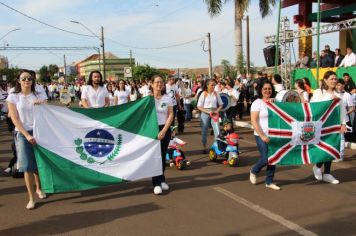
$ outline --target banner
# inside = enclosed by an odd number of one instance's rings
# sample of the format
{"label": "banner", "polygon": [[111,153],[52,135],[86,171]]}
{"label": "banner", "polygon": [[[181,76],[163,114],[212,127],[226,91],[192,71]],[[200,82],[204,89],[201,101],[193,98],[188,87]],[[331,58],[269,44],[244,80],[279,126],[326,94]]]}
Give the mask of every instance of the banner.
{"label": "banner", "polygon": [[341,139],[340,132],[340,113],[339,100],[330,100],[330,101],[307,103],[267,103],[269,116],[268,119],[270,143],[268,145],[268,163],[272,165],[293,165],[308,164],[334,160],[340,158],[340,143]]}
{"label": "banner", "polygon": [[88,109],[81,108],[71,109],[63,107],[48,105],[35,106],[34,117],[34,136],[38,145],[35,146],[35,154],[41,181],[42,190],[47,193],[53,193],[69,191],[82,190],[155,176],[162,174],[162,165],[160,143],[157,139],[158,127],[154,100],[152,96],[134,102],[112,107]]}

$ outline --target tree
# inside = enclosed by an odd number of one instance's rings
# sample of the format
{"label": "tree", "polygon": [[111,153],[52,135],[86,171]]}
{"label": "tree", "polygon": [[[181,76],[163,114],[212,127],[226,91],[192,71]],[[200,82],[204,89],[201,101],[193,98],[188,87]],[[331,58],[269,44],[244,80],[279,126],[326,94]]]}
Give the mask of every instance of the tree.
{"label": "tree", "polygon": [[39,80],[40,78],[40,81],[45,82],[51,82],[51,78],[50,80],[51,77],[47,66],[43,65],[40,69],[39,72],[40,76]]}
{"label": "tree", "polygon": [[[242,21],[243,17],[249,6],[251,0],[234,0],[234,16],[235,24],[234,28],[235,32],[235,57],[238,61],[238,57],[242,52]],[[223,4],[224,4],[232,0],[204,0],[208,8],[208,11],[211,17],[217,16],[221,13]],[[265,17],[271,13],[271,7],[275,5],[276,0],[259,0],[259,4],[261,16]]]}
{"label": "tree", "polygon": [[5,81],[1,80],[3,79],[2,76],[4,75],[6,76],[6,82],[10,82],[14,81],[15,79],[16,81],[16,78],[20,70],[20,69],[16,67],[14,68],[7,68],[0,70],[0,78],[1,82],[5,82]]}
{"label": "tree", "polygon": [[150,66],[146,64],[147,65],[138,65],[134,66],[132,71],[133,73],[133,78],[137,80],[146,79],[151,79],[151,77],[155,75],[159,75],[163,77],[164,78],[167,74],[167,73],[158,69],[151,67]]}
{"label": "tree", "polygon": [[52,76],[53,76],[58,73],[59,69],[59,68],[58,66],[54,64],[50,64],[48,67],[49,74]]}

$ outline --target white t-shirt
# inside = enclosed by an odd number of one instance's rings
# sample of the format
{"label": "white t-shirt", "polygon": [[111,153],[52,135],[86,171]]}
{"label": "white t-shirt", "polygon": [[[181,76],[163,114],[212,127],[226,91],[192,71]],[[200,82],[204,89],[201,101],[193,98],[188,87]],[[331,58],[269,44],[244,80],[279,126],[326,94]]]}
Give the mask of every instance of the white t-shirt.
{"label": "white t-shirt", "polygon": [[228,89],[224,89],[222,92],[227,94],[229,95],[231,100],[230,105],[232,107],[236,106],[237,105],[237,101],[239,98],[239,92],[234,88],[233,88],[229,90]]}
{"label": "white t-shirt", "polygon": [[296,90],[297,93],[298,91],[298,94],[304,98],[305,102],[309,102],[309,95],[306,91],[302,90],[304,91],[300,91]]}
{"label": "white t-shirt", "polygon": [[158,125],[165,125],[166,121],[168,117],[168,107],[173,107],[172,101],[170,97],[169,96],[165,94],[158,100],[159,99],[155,99],[155,107],[157,115]]}
{"label": "white t-shirt", "polygon": [[223,103],[220,96],[219,96],[217,92],[210,93],[210,94],[206,92],[202,92],[199,98],[197,105],[197,107],[202,107],[206,109],[217,108],[218,106],[223,105]]}
{"label": "white t-shirt", "polygon": [[139,90],[139,91],[143,98],[144,97],[145,97],[151,94],[151,91],[149,90],[149,86],[146,85],[142,86]]}
{"label": "white t-shirt", "polygon": [[166,84],[166,91],[167,95],[171,98],[171,101],[174,107],[175,106],[177,105],[176,97],[176,94],[180,93],[179,92],[179,90],[176,84],[172,85]]}
{"label": "white t-shirt", "polygon": [[104,86],[99,86],[97,90],[96,90],[90,85],[85,85],[87,86],[83,86],[82,91],[81,99],[86,99],[89,107],[91,108],[95,108],[104,107],[105,105],[105,98],[109,98],[109,94],[107,90]]}
{"label": "white t-shirt", "polygon": [[[10,93],[6,100],[9,103],[16,105],[17,110],[19,115],[19,118],[25,130],[29,131],[33,129],[33,115],[34,101],[38,100],[43,101],[44,101],[48,98],[43,96],[43,94],[38,93],[37,95],[30,93],[29,95],[25,96],[24,94],[20,93]],[[16,127],[15,130],[17,130]]]}
{"label": "white t-shirt", "polygon": [[276,92],[277,93],[283,90],[284,90],[284,86],[281,84],[276,84],[275,83],[274,88]]}
{"label": "white t-shirt", "polygon": [[191,104],[191,98],[192,92],[190,88],[186,88],[185,91],[185,97],[186,97],[188,98],[183,98],[183,103],[186,104]]}
{"label": "white t-shirt", "polygon": [[115,101],[113,100],[115,100],[115,96],[110,92],[108,92],[110,104],[108,105],[113,106],[115,105]]}
{"label": "white t-shirt", "polygon": [[119,105],[124,104],[128,102],[129,91],[125,90],[125,91],[120,90],[122,91],[116,90],[114,94],[114,97],[115,95],[118,99],[118,104],[116,105]]}
{"label": "white t-shirt", "polygon": [[138,93],[136,90],[132,95],[130,91],[130,93],[129,98],[130,96],[130,101],[136,101],[138,97]]}
{"label": "white t-shirt", "polygon": [[345,109],[349,110],[350,108],[350,107],[354,106],[353,99],[351,94],[347,92],[342,92],[344,93],[338,93],[340,98],[342,99],[343,103],[343,104],[345,107]]}
{"label": "white t-shirt", "polygon": [[[311,102],[317,102],[331,100],[333,95],[341,99],[340,94],[335,91],[334,90],[333,94],[328,93],[326,90],[316,89],[313,93],[313,95],[310,101]],[[340,107],[340,116],[341,124],[346,124],[346,123],[348,120],[348,116],[346,116],[346,109],[344,105],[343,107],[343,102]]]}
{"label": "white t-shirt", "polygon": [[[251,108],[251,112],[259,112],[259,124],[263,132],[267,137],[268,133],[268,109],[266,103],[261,99],[257,99],[252,103]],[[257,136],[259,136],[257,132],[255,131],[254,130],[254,135]]]}
{"label": "white t-shirt", "polygon": [[[36,84],[35,86],[35,90],[37,94],[36,95],[42,99],[46,100],[48,99],[47,94],[44,88],[43,87],[43,86]],[[14,87],[9,90],[9,94],[14,92],[15,91],[15,87]]]}

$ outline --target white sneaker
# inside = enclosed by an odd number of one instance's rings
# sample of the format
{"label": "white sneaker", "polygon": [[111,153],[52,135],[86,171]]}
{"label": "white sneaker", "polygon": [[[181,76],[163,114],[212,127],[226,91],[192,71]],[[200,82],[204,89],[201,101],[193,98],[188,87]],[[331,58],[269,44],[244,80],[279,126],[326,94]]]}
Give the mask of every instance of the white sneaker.
{"label": "white sneaker", "polygon": [[339,159],[334,159],[333,162],[336,163],[341,162],[345,159],[341,158]]}
{"label": "white sneaker", "polygon": [[281,188],[275,184],[273,183],[269,184],[264,185],[268,188],[270,188],[274,190],[280,190]]}
{"label": "white sneaker", "polygon": [[29,209],[34,209],[35,207],[35,202],[33,201],[29,201],[27,205],[26,204],[26,209],[31,210]]}
{"label": "white sneaker", "polygon": [[162,181],[161,186],[162,190],[167,191],[169,190],[169,187],[167,183],[163,182]]}
{"label": "white sneaker", "polygon": [[339,180],[335,179],[331,174],[324,174],[323,177],[323,181],[326,182],[333,184],[339,184]]}
{"label": "white sneaker", "polygon": [[163,192],[161,186],[155,186],[153,191],[155,195],[161,195]]}
{"label": "white sneaker", "polygon": [[314,166],[313,169],[314,176],[316,180],[320,181],[323,180],[322,172],[321,169],[316,166]]}
{"label": "white sneaker", "polygon": [[190,161],[186,161],[186,165],[188,166],[192,163]]}
{"label": "white sneaker", "polygon": [[11,172],[11,167],[10,169],[9,167],[5,169],[4,172],[8,174]]}
{"label": "white sneaker", "polygon": [[257,180],[255,173],[254,175],[250,170],[250,181],[254,186],[256,184]]}

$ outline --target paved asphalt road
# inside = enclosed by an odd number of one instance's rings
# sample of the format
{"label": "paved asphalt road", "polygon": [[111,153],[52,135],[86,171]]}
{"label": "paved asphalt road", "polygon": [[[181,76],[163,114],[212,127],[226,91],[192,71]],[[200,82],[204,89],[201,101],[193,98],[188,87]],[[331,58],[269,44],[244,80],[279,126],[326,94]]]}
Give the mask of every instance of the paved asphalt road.
{"label": "paved asphalt road", "polygon": [[[189,143],[185,148],[185,154],[192,162],[191,168],[182,171],[168,167],[166,172],[167,180],[171,188],[170,192],[160,196],[153,195],[150,179],[87,191],[50,195],[47,199],[39,201],[36,210],[26,211],[27,196],[23,179],[0,176],[0,235],[46,235],[51,234],[76,235],[225,235],[356,235],[356,159],[355,150],[347,150],[345,162],[332,164],[333,174],[340,179],[341,184],[333,185],[315,181],[312,175],[311,166],[302,166],[278,167],[275,178],[276,183],[282,187],[281,191],[268,190],[264,185],[264,171],[258,176],[258,183],[255,187],[248,180],[250,167],[258,160],[258,154],[251,130],[242,128],[237,130],[242,137],[241,144],[242,153],[238,167],[232,168],[219,163],[210,162],[206,155],[201,154],[198,122],[194,121],[186,125],[186,133],[179,137]],[[11,138],[2,120],[0,124],[0,167],[5,168],[11,156],[10,148]]]}

